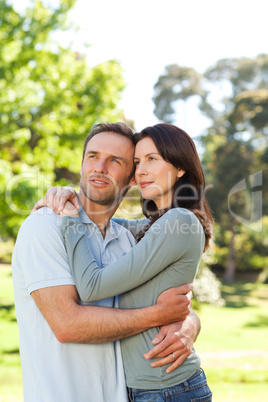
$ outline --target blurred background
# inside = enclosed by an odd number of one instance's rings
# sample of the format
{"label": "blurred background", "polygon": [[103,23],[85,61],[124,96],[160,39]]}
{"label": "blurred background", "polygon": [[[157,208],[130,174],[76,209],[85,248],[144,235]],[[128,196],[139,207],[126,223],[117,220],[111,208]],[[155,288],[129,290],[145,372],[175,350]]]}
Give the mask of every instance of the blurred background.
{"label": "blurred background", "polygon": [[[185,130],[195,141],[206,175],[206,194],[214,214],[215,223],[213,244],[204,257],[195,284],[195,307],[202,322],[202,330],[196,345],[216,401],[250,401],[254,398],[267,399],[268,365],[268,196],[268,144],[268,93],[267,0],[257,0],[253,3],[229,0],[223,2],[190,0],[186,2],[175,0],[138,0],[131,2],[124,0],[100,0],[96,2],[88,0],[0,0],[0,297],[0,401],[23,401],[16,317],[14,307],[10,261],[15,240],[20,226],[38,199],[42,198],[50,185],[69,185],[78,188],[83,141],[94,123],[124,121],[136,131],[159,122],[173,123]],[[116,215],[132,218],[141,217],[137,189],[131,189]]]}

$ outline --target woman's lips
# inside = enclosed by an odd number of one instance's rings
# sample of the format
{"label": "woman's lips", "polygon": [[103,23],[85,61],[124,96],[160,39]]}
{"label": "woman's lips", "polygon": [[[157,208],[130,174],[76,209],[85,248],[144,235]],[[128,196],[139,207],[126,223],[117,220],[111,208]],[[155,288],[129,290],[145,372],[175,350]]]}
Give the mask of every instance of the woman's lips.
{"label": "woman's lips", "polygon": [[140,182],[140,187],[143,188],[147,187],[148,186],[154,182],[152,181],[144,181]]}

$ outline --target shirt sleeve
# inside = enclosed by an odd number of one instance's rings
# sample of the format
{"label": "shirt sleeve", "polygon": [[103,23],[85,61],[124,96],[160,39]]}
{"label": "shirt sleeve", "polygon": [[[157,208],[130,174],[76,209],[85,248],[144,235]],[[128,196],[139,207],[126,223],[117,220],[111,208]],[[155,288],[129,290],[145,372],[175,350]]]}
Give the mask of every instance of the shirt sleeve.
{"label": "shirt sleeve", "polygon": [[60,222],[57,226],[57,217],[43,211],[30,216],[24,223],[21,228],[17,239],[12,258],[12,270],[20,271],[23,276],[26,286],[29,292],[42,288],[70,284],[74,285],[74,281],[71,274],[64,242],[60,229]]}
{"label": "shirt sleeve", "polygon": [[134,237],[150,222],[150,220],[145,218],[143,219],[137,219],[131,220],[123,218],[112,218],[112,220],[119,224],[123,226],[127,229],[132,233]]}
{"label": "shirt sleeve", "polygon": [[121,294],[135,288],[149,280],[171,264],[181,258],[191,245],[191,238],[193,231],[191,228],[194,220],[195,225],[197,219],[193,214],[188,211],[183,213],[178,209],[174,209],[165,214],[157,221],[152,226],[138,244],[116,262],[102,269],[99,268],[89,248],[85,235],[85,228],[81,223],[79,218],[64,217],[62,221],[62,232],[65,239],[68,257],[71,270],[73,274],[79,295],[83,301],[95,301]]}

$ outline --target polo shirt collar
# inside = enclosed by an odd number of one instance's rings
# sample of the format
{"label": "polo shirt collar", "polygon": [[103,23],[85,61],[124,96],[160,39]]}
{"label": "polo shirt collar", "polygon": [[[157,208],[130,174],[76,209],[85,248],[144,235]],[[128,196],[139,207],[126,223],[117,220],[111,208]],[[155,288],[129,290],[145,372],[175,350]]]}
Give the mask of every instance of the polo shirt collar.
{"label": "polo shirt collar", "polygon": [[80,208],[78,212],[82,223],[87,224],[93,224],[95,225],[89,217],[81,206],[80,207]]}
{"label": "polo shirt collar", "polygon": [[[106,232],[105,241],[106,243],[111,240],[115,239],[119,237],[119,233],[118,226],[116,223],[111,220],[110,220],[107,225],[106,228]],[[88,224],[92,225],[98,229],[96,224],[92,221],[82,207],[80,205],[79,214],[82,224]]]}

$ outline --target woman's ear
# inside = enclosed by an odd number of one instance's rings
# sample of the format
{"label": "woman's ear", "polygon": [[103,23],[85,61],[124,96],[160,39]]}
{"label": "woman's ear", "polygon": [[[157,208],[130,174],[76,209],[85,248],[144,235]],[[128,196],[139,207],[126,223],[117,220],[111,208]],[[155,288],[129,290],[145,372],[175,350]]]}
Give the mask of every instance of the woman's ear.
{"label": "woman's ear", "polygon": [[178,179],[182,177],[185,173],[185,171],[181,169],[178,169],[177,177]]}
{"label": "woman's ear", "polygon": [[134,186],[138,184],[137,183],[135,179],[135,175],[134,174],[130,180],[129,184],[130,186]]}

